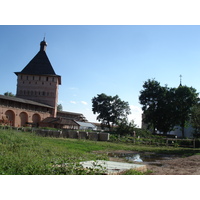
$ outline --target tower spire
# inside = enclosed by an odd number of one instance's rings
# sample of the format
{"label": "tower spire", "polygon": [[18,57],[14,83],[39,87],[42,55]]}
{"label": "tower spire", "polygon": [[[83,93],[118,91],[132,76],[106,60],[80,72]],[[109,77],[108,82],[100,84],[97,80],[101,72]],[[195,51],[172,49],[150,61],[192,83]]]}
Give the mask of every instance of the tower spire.
{"label": "tower spire", "polygon": [[182,75],[178,76],[180,77],[180,85],[178,86],[182,86]]}
{"label": "tower spire", "polygon": [[47,44],[45,40],[45,35],[42,42],[41,40],[40,47],[40,51],[46,51]]}

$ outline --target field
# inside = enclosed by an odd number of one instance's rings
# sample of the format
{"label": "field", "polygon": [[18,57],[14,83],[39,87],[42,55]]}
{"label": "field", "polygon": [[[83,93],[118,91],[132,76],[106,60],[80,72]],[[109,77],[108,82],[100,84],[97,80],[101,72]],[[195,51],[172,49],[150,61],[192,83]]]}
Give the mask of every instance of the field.
{"label": "field", "polygon": [[[79,163],[80,161],[95,160],[109,160],[107,152],[118,151],[127,151],[150,152],[174,154],[180,155],[180,157],[192,156],[198,153],[200,149],[173,147],[167,147],[163,146],[161,147],[146,145],[135,145],[130,143],[118,142],[105,142],[84,140],[42,137],[35,135],[34,133],[11,130],[0,130],[0,175],[5,175],[66,175],[104,174],[103,169],[93,170],[95,169],[83,169]],[[153,168],[150,168],[149,174],[153,174]],[[137,174],[139,173],[131,171],[131,172],[125,174]]]}

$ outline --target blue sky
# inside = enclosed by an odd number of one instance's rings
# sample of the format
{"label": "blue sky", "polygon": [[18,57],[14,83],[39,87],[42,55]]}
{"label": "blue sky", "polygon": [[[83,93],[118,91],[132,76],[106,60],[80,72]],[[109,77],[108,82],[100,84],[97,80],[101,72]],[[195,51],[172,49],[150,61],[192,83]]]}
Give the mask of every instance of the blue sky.
{"label": "blue sky", "polygon": [[200,69],[200,26],[159,26],[131,25],[115,26],[105,25],[99,26],[57,25],[43,26],[45,25],[33,26],[4,26],[0,25],[0,31],[1,35],[0,40],[1,47],[0,52],[1,57],[0,62],[1,71],[0,88],[0,95],[8,91],[16,94],[16,88],[17,78],[14,72],[21,71],[36,54],[39,50],[39,45],[45,34],[48,45],[46,53],[56,73],[62,76],[62,84],[59,88],[59,103],[63,104],[63,109],[67,111],[74,112],[83,113],[89,121],[95,121],[96,117],[92,112],[92,108],[91,99],[98,94],[104,93],[108,95],[117,95],[123,100],[128,102],[132,111],[129,120],[133,119],[139,127],[141,123],[141,106],[138,99],[144,81],[154,78],[163,85],[167,84],[170,87],[175,87],[179,85],[180,80],[179,76],[182,75],[182,84],[196,88],[199,93],[200,89],[199,79]]}

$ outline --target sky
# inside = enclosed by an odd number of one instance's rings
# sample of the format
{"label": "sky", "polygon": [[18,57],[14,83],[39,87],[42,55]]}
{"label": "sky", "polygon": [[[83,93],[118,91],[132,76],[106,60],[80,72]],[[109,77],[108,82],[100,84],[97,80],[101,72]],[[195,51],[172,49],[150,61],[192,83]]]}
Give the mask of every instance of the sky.
{"label": "sky", "polygon": [[182,75],[182,84],[196,88],[198,93],[200,90],[199,78],[200,68],[200,26],[157,25],[37,25],[25,25],[9,26],[0,25],[0,31],[1,35],[0,40],[1,47],[0,52],[1,57],[0,62],[1,71],[0,88],[0,95],[8,91],[16,94],[17,77],[14,73],[22,70],[37,53],[40,47],[40,43],[44,37],[48,45],[46,53],[57,75],[61,75],[62,83],[59,87],[59,99],[58,103],[62,104],[63,110],[72,112],[81,113],[91,122],[95,122],[97,116],[92,113],[92,98],[102,93],[113,96],[118,95],[121,100],[128,102],[131,109],[131,113],[128,117],[129,120],[134,120],[135,124],[140,127],[142,110],[138,100],[143,83],[149,79],[156,79],[163,87],[166,83],[169,87],[177,87],[180,82],[180,75]]}

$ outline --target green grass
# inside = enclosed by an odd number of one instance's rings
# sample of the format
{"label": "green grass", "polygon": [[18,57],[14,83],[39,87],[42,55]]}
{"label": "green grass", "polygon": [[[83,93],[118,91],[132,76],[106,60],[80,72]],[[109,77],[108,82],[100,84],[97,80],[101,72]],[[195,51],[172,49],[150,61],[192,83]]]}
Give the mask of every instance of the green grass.
{"label": "green grass", "polygon": [[[81,161],[92,160],[107,160],[108,158],[106,153],[107,151],[122,150],[147,151],[152,151],[161,153],[175,153],[183,155],[191,155],[199,152],[199,149],[188,149],[184,148],[144,146],[122,143],[107,142],[103,142],[84,140],[69,139],[57,138],[43,137],[37,136],[33,133],[22,132],[18,131],[10,130],[0,130],[0,174],[21,175],[29,175],[40,174],[42,175],[49,174],[101,174],[104,172],[101,170],[97,171],[92,169],[88,170],[83,169],[78,163]],[[96,151],[106,152],[105,153],[99,154],[93,152]],[[64,163],[69,163],[65,166]],[[131,175],[134,172],[130,172]]]}

